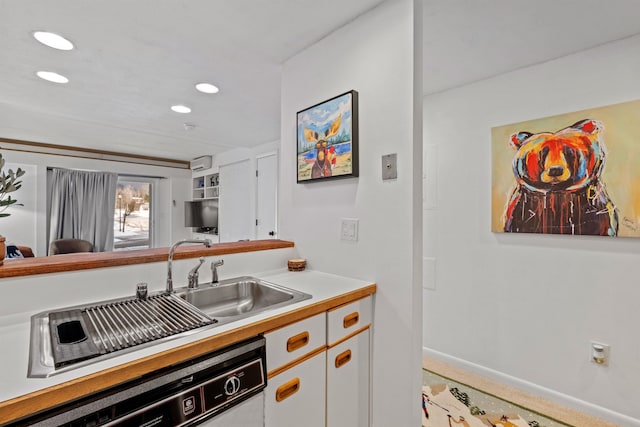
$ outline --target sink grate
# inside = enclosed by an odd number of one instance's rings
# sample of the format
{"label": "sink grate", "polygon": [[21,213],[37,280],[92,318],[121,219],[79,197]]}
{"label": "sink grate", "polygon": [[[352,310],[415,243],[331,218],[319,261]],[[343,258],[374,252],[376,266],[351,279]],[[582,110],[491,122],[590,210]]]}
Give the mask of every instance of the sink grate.
{"label": "sink grate", "polygon": [[147,299],[132,299],[94,306],[83,309],[83,313],[88,319],[95,333],[94,340],[103,353],[108,353],[211,324],[217,322],[172,294],[153,295]]}

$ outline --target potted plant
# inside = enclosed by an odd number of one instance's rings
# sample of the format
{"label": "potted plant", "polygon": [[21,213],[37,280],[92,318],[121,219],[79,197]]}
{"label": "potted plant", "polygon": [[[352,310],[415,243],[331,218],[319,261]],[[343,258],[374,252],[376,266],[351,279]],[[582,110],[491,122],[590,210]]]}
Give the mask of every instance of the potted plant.
{"label": "potted plant", "polygon": [[[0,218],[9,216],[11,214],[4,211],[12,205],[21,206],[23,205],[16,202],[18,200],[11,197],[10,193],[17,191],[21,186],[22,182],[18,179],[24,175],[25,171],[20,168],[19,167],[15,173],[12,169],[4,170],[5,160],[0,152]],[[0,265],[4,264],[3,263],[6,251],[5,240],[5,236],[0,236]]]}

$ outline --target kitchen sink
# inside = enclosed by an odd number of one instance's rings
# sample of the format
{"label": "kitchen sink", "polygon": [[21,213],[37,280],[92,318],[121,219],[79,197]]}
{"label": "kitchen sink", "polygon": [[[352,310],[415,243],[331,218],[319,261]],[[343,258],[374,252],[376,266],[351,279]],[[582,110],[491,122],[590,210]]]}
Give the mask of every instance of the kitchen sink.
{"label": "kitchen sink", "polygon": [[264,311],[281,307],[311,298],[311,295],[290,289],[249,276],[244,276],[215,283],[203,284],[196,288],[181,288],[173,292],[159,292],[144,298],[129,297],[40,313],[31,317],[31,335],[28,377],[45,377],[139,348],[251,316]]}
{"label": "kitchen sink", "polygon": [[269,309],[273,309],[308,299],[312,295],[290,289],[252,277],[246,276],[214,283],[202,284],[197,288],[180,290],[177,295],[220,323],[225,323],[247,317]]}

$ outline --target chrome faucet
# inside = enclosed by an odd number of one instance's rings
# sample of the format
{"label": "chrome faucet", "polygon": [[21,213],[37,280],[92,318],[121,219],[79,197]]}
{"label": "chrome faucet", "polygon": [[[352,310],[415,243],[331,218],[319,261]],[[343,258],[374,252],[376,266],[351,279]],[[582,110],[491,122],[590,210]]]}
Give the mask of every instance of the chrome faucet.
{"label": "chrome faucet", "polygon": [[199,284],[198,283],[198,275],[199,277],[198,269],[202,266],[205,261],[205,257],[200,257],[199,260],[199,264],[197,265],[192,269],[190,271],[188,275],[188,288],[197,288]]}
{"label": "chrome faucet", "polygon": [[166,293],[173,293],[172,266],[173,256],[176,248],[181,245],[187,243],[197,243],[204,244],[208,249],[211,245],[211,240],[207,239],[185,239],[177,242],[170,248],[168,258],[167,272],[166,289]]}
{"label": "chrome faucet", "polygon": [[222,260],[215,261],[211,263],[212,277],[212,284],[214,284],[218,283],[218,276],[217,267],[224,265],[224,260],[220,259]]}

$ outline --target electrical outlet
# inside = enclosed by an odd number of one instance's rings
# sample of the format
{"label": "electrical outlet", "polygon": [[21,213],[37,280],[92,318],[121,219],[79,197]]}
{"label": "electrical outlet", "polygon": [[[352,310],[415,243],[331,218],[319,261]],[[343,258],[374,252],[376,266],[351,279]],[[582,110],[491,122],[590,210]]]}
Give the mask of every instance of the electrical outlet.
{"label": "electrical outlet", "polygon": [[358,219],[342,218],[341,223],[341,230],[340,239],[344,241],[358,241],[358,225],[359,221]]}
{"label": "electrical outlet", "polygon": [[593,341],[590,344],[590,358],[591,362],[604,366],[608,366],[610,357],[610,347],[609,345]]}

